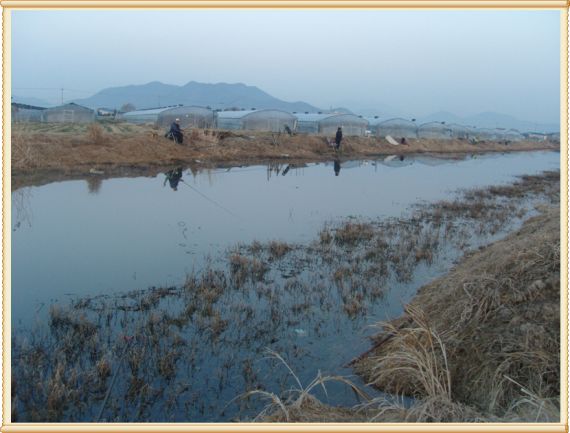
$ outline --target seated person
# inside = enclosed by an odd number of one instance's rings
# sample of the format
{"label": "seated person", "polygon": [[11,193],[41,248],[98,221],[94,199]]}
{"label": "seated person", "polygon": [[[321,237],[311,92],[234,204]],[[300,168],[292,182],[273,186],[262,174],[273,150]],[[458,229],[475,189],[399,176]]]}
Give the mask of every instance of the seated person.
{"label": "seated person", "polygon": [[182,131],[180,127],[180,119],[177,118],[171,125],[169,131],[166,135],[166,137],[174,141],[179,144],[183,144],[183,135]]}

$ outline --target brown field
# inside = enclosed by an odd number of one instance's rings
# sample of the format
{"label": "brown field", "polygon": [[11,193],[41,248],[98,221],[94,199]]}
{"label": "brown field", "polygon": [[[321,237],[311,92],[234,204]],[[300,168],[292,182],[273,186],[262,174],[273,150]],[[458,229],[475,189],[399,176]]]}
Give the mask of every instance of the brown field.
{"label": "brown field", "polygon": [[473,145],[464,140],[408,140],[408,145],[391,145],[384,139],[373,137],[346,137],[343,141],[342,150],[337,153],[327,143],[327,137],[320,136],[279,134],[255,131],[225,131],[194,129],[185,133],[185,145],[178,145],[164,138],[164,130],[149,126],[110,122],[85,125],[77,124],[48,124],[18,123],[12,124],[11,164],[13,187],[41,183],[46,180],[57,180],[72,176],[90,175],[93,171],[106,176],[125,175],[145,173],[155,174],[163,168],[178,165],[201,167],[248,164],[275,161],[290,163],[372,157],[381,155],[423,153],[472,153],[518,151],[545,149],[559,149],[559,143],[549,142],[520,142],[514,143],[482,142]]}

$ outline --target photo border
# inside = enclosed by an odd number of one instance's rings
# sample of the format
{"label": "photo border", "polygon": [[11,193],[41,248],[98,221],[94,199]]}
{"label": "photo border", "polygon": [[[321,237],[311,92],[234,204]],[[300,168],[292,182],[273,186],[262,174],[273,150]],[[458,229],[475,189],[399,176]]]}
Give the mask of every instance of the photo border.
{"label": "photo border", "polygon": [[[0,4],[2,8],[2,206],[2,421],[0,431],[8,433],[45,432],[85,432],[89,433],[110,432],[204,432],[208,433],[227,432],[379,432],[482,432],[568,432],[568,249],[570,244],[568,237],[568,107],[570,100],[568,92],[568,48],[569,24],[568,20],[570,1],[554,0],[390,0],[168,0],[164,1],[152,0],[2,0]],[[561,239],[561,275],[560,366],[561,370],[560,423],[335,423],[82,423],[11,423],[11,386],[7,378],[11,377],[11,316],[10,312],[11,298],[11,230],[11,148],[10,143],[11,125],[11,10],[86,9],[168,9],[172,8],[191,9],[417,9],[453,9],[560,10],[560,123]]]}

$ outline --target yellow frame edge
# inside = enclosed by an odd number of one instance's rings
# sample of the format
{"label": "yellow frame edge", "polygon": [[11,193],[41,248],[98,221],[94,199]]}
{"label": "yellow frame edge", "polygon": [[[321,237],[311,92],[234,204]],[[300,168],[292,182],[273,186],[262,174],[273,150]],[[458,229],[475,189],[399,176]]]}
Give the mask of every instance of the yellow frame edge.
{"label": "yellow frame edge", "polygon": [[[138,431],[147,433],[167,431],[176,432],[279,432],[375,432],[379,431],[399,433],[408,431],[445,432],[539,432],[568,432],[568,296],[568,113],[568,11],[570,0],[435,0],[202,0],[86,0],[1,0],[3,18],[2,33],[3,68],[2,73],[3,108],[2,159],[3,174],[2,197],[2,229],[3,233],[2,252],[2,282],[3,286],[2,309],[2,337],[2,366],[4,379],[2,383],[2,405],[3,411],[1,431],[6,433],[65,432],[79,431],[88,433]],[[32,9],[137,8],[210,8],[292,8],[299,9],[322,8],[347,8],[436,9],[440,8],[461,9],[561,9],[561,86],[560,90],[561,110],[561,183],[562,189],[561,212],[561,286],[561,305],[567,316],[566,321],[561,320],[561,378],[560,423],[523,424],[513,423],[457,424],[319,424],[257,423],[231,424],[227,423],[205,424],[168,424],[164,423],[142,424],[137,423],[103,424],[29,424],[25,423],[11,424],[9,384],[5,385],[6,378],[11,376],[11,365],[6,359],[11,360],[10,338],[6,312],[11,304],[11,292],[4,287],[11,287],[10,272],[4,271],[12,266],[7,253],[10,246],[11,202],[8,198],[11,193],[11,149],[9,145],[11,133],[10,74],[7,66],[11,64],[11,50],[7,43],[11,28],[11,9]]]}

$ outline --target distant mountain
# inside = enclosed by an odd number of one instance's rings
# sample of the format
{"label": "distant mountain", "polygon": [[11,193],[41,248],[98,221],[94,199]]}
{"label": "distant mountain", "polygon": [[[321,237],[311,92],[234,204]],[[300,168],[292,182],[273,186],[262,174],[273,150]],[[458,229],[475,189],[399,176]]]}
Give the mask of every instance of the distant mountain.
{"label": "distant mountain", "polygon": [[560,132],[560,125],[552,123],[541,123],[521,120],[509,115],[493,112],[485,112],[466,117],[460,117],[448,112],[442,111],[418,118],[418,124],[435,121],[443,121],[447,123],[455,123],[470,126],[474,126],[478,128],[497,128],[516,129],[522,132]]}
{"label": "distant mountain", "polygon": [[120,87],[107,88],[88,98],[73,100],[78,104],[93,108],[103,107],[112,108],[118,108],[127,103],[134,104],[137,109],[149,108],[181,104],[188,105],[209,106],[213,108],[238,108],[255,109],[272,108],[288,111],[319,111],[318,108],[304,102],[288,102],[280,100],[253,86],[248,86],[241,83],[231,84],[223,83],[209,84],[192,81],[183,86],[171,85],[155,81],[142,85],[132,85]]}
{"label": "distant mountain", "polygon": [[50,103],[38,98],[32,97],[28,97],[18,96],[14,95],[13,97],[12,95],[12,102],[29,105],[39,107],[45,107],[45,108],[54,106],[54,104]]}

